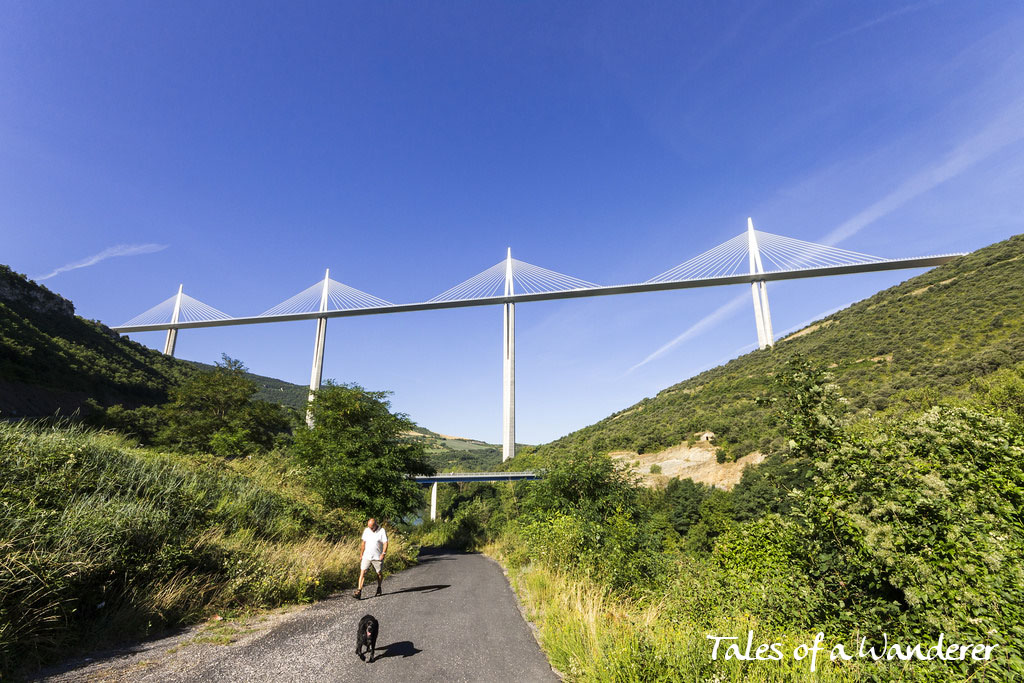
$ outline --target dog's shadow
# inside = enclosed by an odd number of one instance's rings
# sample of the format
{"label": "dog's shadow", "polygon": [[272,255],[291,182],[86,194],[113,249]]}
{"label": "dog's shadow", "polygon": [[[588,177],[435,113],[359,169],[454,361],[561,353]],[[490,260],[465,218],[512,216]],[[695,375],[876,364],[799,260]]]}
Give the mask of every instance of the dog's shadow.
{"label": "dog's shadow", "polygon": [[370,661],[376,661],[383,658],[394,657],[402,657],[404,658],[414,656],[422,651],[414,646],[413,642],[407,641],[399,641],[376,649],[380,650],[384,650],[384,654],[378,654]]}

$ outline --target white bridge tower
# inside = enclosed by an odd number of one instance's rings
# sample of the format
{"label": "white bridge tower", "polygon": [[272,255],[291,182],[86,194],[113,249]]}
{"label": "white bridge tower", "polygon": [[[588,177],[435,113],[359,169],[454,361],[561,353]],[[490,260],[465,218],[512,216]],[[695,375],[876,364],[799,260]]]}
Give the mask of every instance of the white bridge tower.
{"label": "white bridge tower", "polygon": [[[173,356],[178,332],[177,328],[172,327],[167,330],[164,352],[165,355]],[[180,284],[178,292],[175,298],[174,306],[171,321],[172,325],[178,323],[181,311],[181,307],[183,292],[183,284]]]}
{"label": "white bridge tower", "polygon": [[[515,456],[515,303],[504,303],[503,308],[504,312],[503,335],[503,447],[502,460],[505,461]],[[505,269],[504,295],[509,296],[514,295],[511,250],[509,246],[507,253]]]}
{"label": "white bridge tower", "polygon": [[[773,345],[773,335],[768,298],[765,281],[761,280],[751,283],[753,303],[759,348],[764,349]],[[752,218],[748,217],[747,236],[750,274],[764,273],[764,269],[753,224]]]}
{"label": "white bridge tower", "polygon": [[[321,385],[326,335],[327,317],[318,317],[317,322],[317,327],[309,391],[309,395],[306,416],[306,422],[309,427],[313,427],[313,420],[312,403],[315,392],[319,390]],[[329,267],[325,272],[320,299],[319,312],[323,313],[328,310],[329,281]]]}

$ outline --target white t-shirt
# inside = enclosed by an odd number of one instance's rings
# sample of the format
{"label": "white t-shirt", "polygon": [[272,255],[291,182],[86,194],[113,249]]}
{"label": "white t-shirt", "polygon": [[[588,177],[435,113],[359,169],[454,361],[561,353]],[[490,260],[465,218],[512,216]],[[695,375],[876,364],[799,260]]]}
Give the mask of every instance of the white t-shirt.
{"label": "white t-shirt", "polygon": [[388,542],[387,534],[383,526],[378,526],[377,531],[373,531],[368,527],[364,528],[362,535],[362,539],[365,543],[365,548],[361,559],[380,560],[384,548],[384,544]]}

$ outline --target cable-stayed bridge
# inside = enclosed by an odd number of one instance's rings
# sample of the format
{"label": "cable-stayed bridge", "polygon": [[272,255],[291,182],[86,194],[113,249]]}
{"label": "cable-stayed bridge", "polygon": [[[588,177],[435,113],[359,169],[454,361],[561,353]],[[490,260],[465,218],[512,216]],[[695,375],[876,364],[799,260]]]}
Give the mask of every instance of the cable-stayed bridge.
{"label": "cable-stayed bridge", "polygon": [[329,269],[322,280],[256,316],[233,317],[190,296],[180,286],[177,294],[114,329],[121,333],[167,330],[164,354],[173,355],[178,331],[184,329],[308,320],[318,320],[310,384],[310,397],[321,385],[327,320],[331,318],[493,305],[503,305],[503,461],[513,457],[515,446],[515,307],[518,303],[750,283],[758,343],[761,350],[774,344],[766,282],[783,280],[937,266],[964,254],[953,254],[890,259],[800,240],[756,230],[750,218],[745,232],[642,283],[601,285],[514,259],[509,248],[504,260],[428,300],[411,303],[393,303],[331,279]]}

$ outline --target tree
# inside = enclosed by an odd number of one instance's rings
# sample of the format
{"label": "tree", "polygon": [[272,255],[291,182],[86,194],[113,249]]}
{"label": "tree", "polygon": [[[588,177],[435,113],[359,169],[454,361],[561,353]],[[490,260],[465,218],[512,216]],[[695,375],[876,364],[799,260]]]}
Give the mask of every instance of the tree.
{"label": "tree", "polygon": [[712,491],[711,487],[687,479],[673,479],[668,483],[665,493],[669,511],[669,520],[678,534],[685,536],[694,525],[701,521],[701,505],[705,499]]}
{"label": "tree", "polygon": [[289,423],[281,407],[267,402],[251,399],[259,387],[246,376],[246,369],[241,361],[222,355],[222,360],[212,372],[200,373],[172,390],[170,402],[159,408],[165,423],[159,432],[157,442],[188,451],[203,451],[225,456],[244,455],[267,450],[273,447],[277,435],[288,431]]}
{"label": "tree", "polygon": [[792,492],[806,489],[812,485],[815,469],[812,461],[807,458],[786,457],[778,453],[772,453],[758,467],[748,467],[744,469],[739,483],[732,489],[734,516],[736,520],[741,522],[756,519],[770,513],[789,514],[793,501]]}
{"label": "tree", "polygon": [[788,363],[786,369],[775,377],[775,396],[759,399],[758,403],[772,407],[772,416],[788,438],[788,451],[791,456],[823,459],[833,452],[842,441],[842,431],[847,400],[842,396],[831,374],[798,355]]}
{"label": "tree", "polygon": [[550,513],[571,514],[597,522],[608,519],[617,511],[626,511],[632,515],[638,508],[638,491],[632,478],[625,469],[607,456],[580,452],[557,454],[551,457],[542,479],[530,487],[525,505],[526,509],[541,517]]}
{"label": "tree", "polygon": [[425,459],[423,447],[407,438],[404,434],[415,426],[404,414],[392,414],[387,398],[389,392],[370,392],[355,384],[335,384],[329,381],[315,393],[311,408],[315,426],[296,431],[293,449],[295,456],[307,469],[311,482],[330,507],[351,509],[383,519],[398,519],[419,507],[422,501],[419,485],[409,476],[431,474],[434,470]]}

